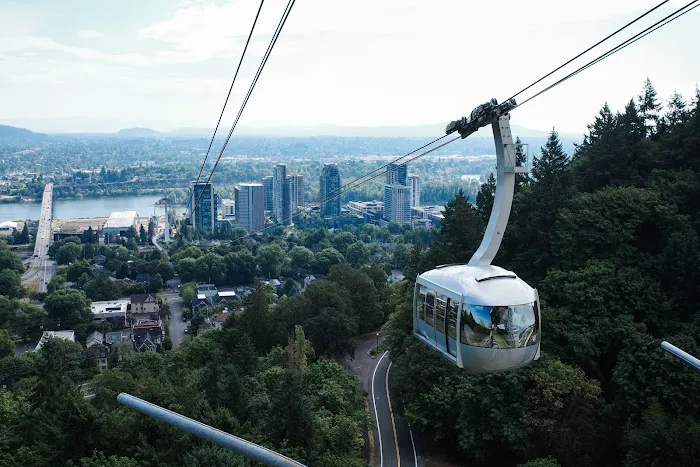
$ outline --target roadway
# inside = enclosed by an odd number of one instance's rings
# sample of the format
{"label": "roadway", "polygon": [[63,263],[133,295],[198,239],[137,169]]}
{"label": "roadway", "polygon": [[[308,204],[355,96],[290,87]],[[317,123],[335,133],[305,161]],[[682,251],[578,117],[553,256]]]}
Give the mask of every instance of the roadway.
{"label": "roadway", "polygon": [[397,401],[392,401],[390,390],[392,378],[391,361],[388,352],[381,353],[378,358],[370,358],[367,352],[378,344],[376,334],[372,333],[356,338],[357,348],[355,352],[355,359],[345,361],[351,368],[362,382],[364,391],[368,394],[370,414],[374,420],[375,428],[374,433],[375,459],[374,466],[379,467],[423,466],[424,462],[421,457],[416,438],[406,420],[393,412],[392,403],[395,408]]}
{"label": "roadway", "polygon": [[42,201],[41,212],[35,242],[35,248],[32,258],[28,264],[28,269],[22,277],[23,284],[27,285],[39,292],[46,292],[48,283],[56,269],[55,262],[49,259],[48,254],[48,250],[52,240],[52,231],[51,227],[53,202],[52,198],[53,192],[53,184],[49,183],[45,186]]}
{"label": "roadway", "polygon": [[165,292],[164,296],[167,300],[170,307],[171,316],[170,321],[170,337],[173,343],[174,348],[179,346],[186,338],[185,329],[189,326],[187,322],[182,321],[182,308],[183,302],[180,296],[176,293]]}

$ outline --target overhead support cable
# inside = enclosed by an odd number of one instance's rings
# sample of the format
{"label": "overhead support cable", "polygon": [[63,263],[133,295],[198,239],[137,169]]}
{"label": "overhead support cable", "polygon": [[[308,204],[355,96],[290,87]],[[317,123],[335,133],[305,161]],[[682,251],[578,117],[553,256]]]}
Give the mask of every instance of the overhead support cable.
{"label": "overhead support cable", "polygon": [[[276,43],[290,13],[295,3],[295,0],[289,0],[280,20],[275,30],[265,53],[252,82],[240,108],[235,120],[230,129],[213,167],[208,176],[205,186],[209,184],[214,173],[228,144],[240,118],[246,106],[256,84]],[[196,211],[203,196],[205,190],[202,190],[192,211]]]}
{"label": "overhead support cable", "polygon": [[562,83],[585,70],[616,53],[637,41],[677,19],[696,8],[700,5],[699,0],[694,0],[643,30],[589,62],[573,72],[523,101],[515,106],[515,108],[519,107]]}
{"label": "overhead support cable", "polygon": [[223,116],[234,86],[247,50],[265,0],[261,0],[253,23],[248,36],[243,50],[236,70],[218,120],[207,150],[205,157],[197,177],[196,183],[199,183],[201,175],[206,163]]}
{"label": "overhead support cable", "polygon": [[659,4],[644,13],[615,31],[596,43],[566,62],[513,95],[509,98],[503,101],[504,102],[514,98],[526,91],[566,66],[609,39],[633,24],[651,13],[670,1],[671,0],[664,0]]}

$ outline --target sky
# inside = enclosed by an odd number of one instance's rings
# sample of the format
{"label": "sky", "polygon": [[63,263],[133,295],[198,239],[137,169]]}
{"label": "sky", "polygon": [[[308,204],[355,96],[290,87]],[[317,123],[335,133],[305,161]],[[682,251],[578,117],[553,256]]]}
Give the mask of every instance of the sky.
{"label": "sky", "polygon": [[[642,0],[547,0],[480,2],[457,0],[298,0],[241,118],[241,126],[327,125],[384,126],[432,124],[456,119],[493,97],[502,101],[658,2]],[[257,8],[259,0],[207,1],[126,0],[107,2],[80,0],[0,0],[0,123],[48,132],[109,131],[138,126],[165,131],[185,127],[214,128]],[[616,110],[640,92],[644,79],[649,76],[664,102],[675,89],[690,100],[700,79],[700,65],[695,44],[700,43],[700,15],[699,8],[513,112],[512,122],[527,128],[582,134],[606,100]],[[260,19],[222,124],[230,126],[287,1],[265,0]],[[636,32],[687,2],[674,0],[634,26]],[[595,50],[601,53],[633,34],[631,29]],[[522,94],[521,99],[535,92],[539,87]]]}

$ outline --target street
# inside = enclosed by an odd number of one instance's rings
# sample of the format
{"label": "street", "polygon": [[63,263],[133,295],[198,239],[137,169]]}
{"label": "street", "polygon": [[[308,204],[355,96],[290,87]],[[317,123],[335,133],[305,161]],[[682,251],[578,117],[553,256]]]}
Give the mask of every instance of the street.
{"label": "street", "polygon": [[174,348],[179,346],[183,341],[187,335],[184,332],[189,323],[182,321],[182,309],[183,303],[181,297],[176,293],[168,292],[164,294],[170,306],[171,315],[170,324],[170,337],[173,343]]}
{"label": "street", "polygon": [[392,411],[391,402],[396,406],[396,401],[392,401],[389,389],[391,380],[391,362],[388,352],[383,352],[376,358],[372,359],[367,352],[378,344],[375,332],[356,338],[357,347],[354,360],[346,358],[346,362],[362,382],[363,388],[368,394],[370,412],[376,428],[374,432],[375,438],[376,466],[381,467],[387,466],[391,467],[403,465],[416,466],[423,465],[416,446],[415,434],[410,429],[406,421]]}
{"label": "street", "polygon": [[51,228],[52,216],[52,195],[53,185],[49,182],[45,187],[42,200],[41,213],[35,241],[35,247],[33,257],[28,266],[28,269],[22,277],[22,283],[40,292],[46,292],[48,283],[55,272],[56,266],[55,262],[48,258],[48,249],[52,239],[52,232]]}

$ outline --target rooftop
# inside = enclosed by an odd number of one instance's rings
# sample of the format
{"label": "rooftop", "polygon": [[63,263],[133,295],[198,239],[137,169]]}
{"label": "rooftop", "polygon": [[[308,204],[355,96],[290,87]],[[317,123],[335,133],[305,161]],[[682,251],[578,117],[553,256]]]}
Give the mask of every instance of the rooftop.
{"label": "rooftop", "polygon": [[127,308],[130,303],[130,299],[125,298],[125,299],[106,301],[97,301],[91,302],[91,310],[96,317],[101,317],[118,316],[122,314],[126,315]]}
{"label": "rooftop", "polygon": [[7,221],[0,223],[0,228],[10,228],[17,229],[18,227],[18,223],[10,221]]}
{"label": "rooftop", "polygon": [[125,211],[121,212],[112,212],[104,226],[104,228],[126,228],[134,226],[137,215],[136,211]]}
{"label": "rooftop", "polygon": [[40,339],[35,348],[35,352],[36,351],[40,350],[49,338],[54,338],[68,340],[75,343],[75,335],[73,330],[66,330],[64,331],[44,331]]}

